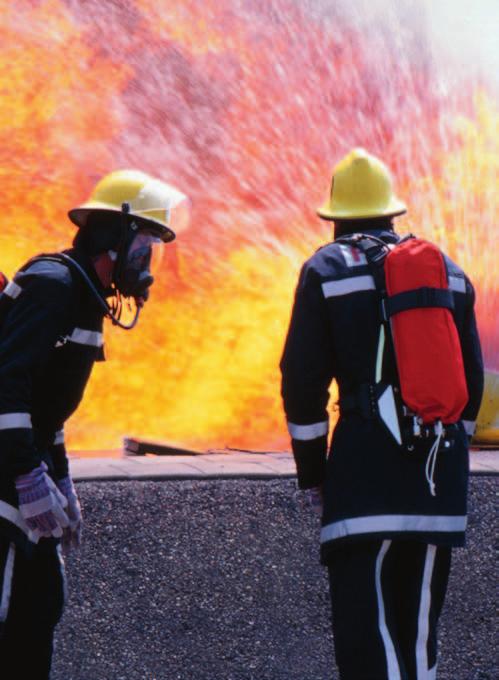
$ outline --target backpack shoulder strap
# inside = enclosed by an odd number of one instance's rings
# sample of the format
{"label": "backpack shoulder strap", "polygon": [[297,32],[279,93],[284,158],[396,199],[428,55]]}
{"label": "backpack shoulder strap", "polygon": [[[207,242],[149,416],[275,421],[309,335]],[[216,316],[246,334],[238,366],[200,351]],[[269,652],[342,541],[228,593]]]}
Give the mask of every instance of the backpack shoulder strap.
{"label": "backpack shoulder strap", "polygon": [[408,234],[392,245],[373,235],[362,233],[358,233],[347,236],[341,237],[335,240],[335,243],[343,243],[359,249],[365,256],[377,290],[383,300],[387,297],[384,269],[384,263],[386,258],[392,247],[396,247],[410,239],[415,238],[412,233]]}

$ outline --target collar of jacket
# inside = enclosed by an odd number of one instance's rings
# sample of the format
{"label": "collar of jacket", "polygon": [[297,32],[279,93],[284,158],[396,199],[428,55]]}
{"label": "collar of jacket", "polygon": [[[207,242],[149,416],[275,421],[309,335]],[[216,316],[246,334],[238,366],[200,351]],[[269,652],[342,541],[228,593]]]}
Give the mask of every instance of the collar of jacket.
{"label": "collar of jacket", "polygon": [[343,238],[347,238],[354,235],[354,233],[360,233],[373,236],[382,240],[388,243],[396,243],[400,240],[401,236],[395,232],[391,230],[385,229],[359,229],[358,231],[344,234],[335,238],[335,240]]}

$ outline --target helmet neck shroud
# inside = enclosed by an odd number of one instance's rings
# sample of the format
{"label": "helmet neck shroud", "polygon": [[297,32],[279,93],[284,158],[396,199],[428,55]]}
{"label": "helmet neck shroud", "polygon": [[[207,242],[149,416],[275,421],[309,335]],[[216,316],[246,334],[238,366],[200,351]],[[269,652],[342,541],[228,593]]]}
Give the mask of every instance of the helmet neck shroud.
{"label": "helmet neck shroud", "polygon": [[107,212],[104,218],[102,214],[97,213],[91,214],[88,217],[85,225],[79,228],[73,240],[73,246],[83,251],[90,257],[107,252],[110,250],[117,251],[121,236],[122,226],[122,214],[118,213]]}
{"label": "helmet neck shroud", "polygon": [[[85,225],[79,229],[73,241],[74,247],[84,251],[90,258],[111,251],[116,252],[116,257],[112,275],[112,283],[115,290],[120,291],[124,269],[126,264],[129,248],[135,236],[143,225],[138,226],[134,221],[134,216],[129,214],[129,205],[124,203],[121,212],[97,212],[89,215]],[[151,230],[154,231],[154,223],[151,223]]]}
{"label": "helmet neck shroud", "polygon": [[133,216],[129,214],[130,208],[129,203],[124,203],[121,212],[113,212],[90,214],[85,224],[78,231],[73,241],[74,247],[84,251],[89,257],[93,258],[99,255],[113,251],[116,255],[112,272],[111,286],[107,291],[108,295],[113,295],[114,300],[109,309],[109,315],[113,323],[127,329],[133,327],[137,321],[140,308],[136,300],[136,314],[132,324],[125,324],[120,323],[123,305],[121,285],[130,246],[139,229]]}

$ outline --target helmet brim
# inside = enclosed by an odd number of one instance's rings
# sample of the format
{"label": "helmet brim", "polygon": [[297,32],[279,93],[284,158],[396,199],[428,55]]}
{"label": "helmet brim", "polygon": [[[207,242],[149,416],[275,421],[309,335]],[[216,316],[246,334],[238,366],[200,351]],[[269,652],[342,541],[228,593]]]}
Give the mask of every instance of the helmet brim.
{"label": "helmet brim", "polygon": [[[83,205],[73,209],[68,212],[69,219],[79,228],[86,226],[89,215],[97,215],[105,219],[111,215],[122,214],[122,211],[104,204],[94,202]],[[148,229],[156,232],[160,239],[165,243],[172,242],[176,237],[176,233],[163,223],[151,218],[146,218],[132,212],[128,214],[129,221],[133,221],[142,229]]]}
{"label": "helmet brim", "polygon": [[396,200],[390,203],[384,210],[360,211],[332,209],[328,204],[322,206],[316,210],[317,215],[324,220],[357,220],[372,219],[380,217],[391,217],[399,216],[407,212],[407,207],[402,201]]}

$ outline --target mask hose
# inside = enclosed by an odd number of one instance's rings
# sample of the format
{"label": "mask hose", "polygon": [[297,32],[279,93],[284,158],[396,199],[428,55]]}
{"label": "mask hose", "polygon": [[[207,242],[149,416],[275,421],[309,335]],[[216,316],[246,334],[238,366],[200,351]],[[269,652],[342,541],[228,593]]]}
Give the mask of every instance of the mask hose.
{"label": "mask hose", "polygon": [[122,299],[118,292],[116,303],[112,308],[107,302],[99,293],[86,273],[80,265],[69,256],[61,252],[57,258],[51,258],[58,262],[60,257],[67,262],[69,266],[75,268],[80,274],[98,302],[104,311],[106,316],[111,320],[112,324],[117,326],[125,330],[131,330],[137,324],[141,308],[136,306],[134,317],[130,323],[126,324],[120,321],[122,309]]}

